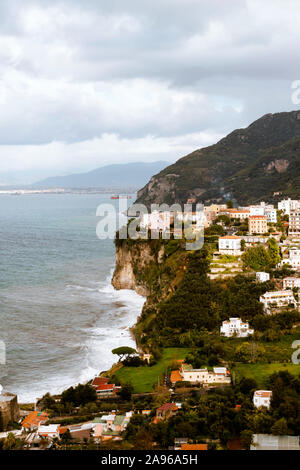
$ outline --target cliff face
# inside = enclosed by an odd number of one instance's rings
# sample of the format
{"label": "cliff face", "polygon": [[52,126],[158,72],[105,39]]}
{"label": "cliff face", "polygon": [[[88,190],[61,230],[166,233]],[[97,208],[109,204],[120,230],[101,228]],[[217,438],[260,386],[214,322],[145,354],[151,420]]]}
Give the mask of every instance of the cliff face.
{"label": "cliff face", "polygon": [[112,280],[112,284],[117,290],[126,289],[135,290],[140,295],[147,297],[151,294],[151,287],[147,275],[156,264],[160,264],[162,262],[164,254],[164,248],[163,246],[156,252],[148,241],[140,241],[136,243],[131,243],[124,241],[116,246],[116,265]]}

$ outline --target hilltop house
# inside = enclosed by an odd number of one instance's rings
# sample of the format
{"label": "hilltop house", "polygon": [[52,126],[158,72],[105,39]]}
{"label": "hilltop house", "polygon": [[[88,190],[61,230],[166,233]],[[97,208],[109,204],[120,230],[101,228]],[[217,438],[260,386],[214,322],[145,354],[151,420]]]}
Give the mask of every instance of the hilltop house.
{"label": "hilltop house", "polygon": [[261,283],[266,282],[270,280],[270,274],[265,272],[256,272],[256,280]]}
{"label": "hilltop house", "polygon": [[110,384],[109,382],[109,378],[97,376],[93,379],[92,383],[92,387],[95,388],[97,395],[98,399],[105,398],[113,396],[115,396],[117,392],[122,388],[120,387],[115,386],[115,384]]}
{"label": "hilltop house", "polygon": [[258,390],[254,392],[253,399],[253,403],[256,408],[264,407],[269,408],[271,403],[272,393],[272,391],[262,390]]}
{"label": "hilltop house", "polygon": [[166,420],[172,417],[178,410],[178,408],[176,404],[174,403],[166,403],[158,408],[157,407],[156,413],[156,417],[154,418],[154,422],[160,421],[162,420]]}
{"label": "hilltop house", "polygon": [[229,371],[224,367],[214,367],[212,372],[206,368],[202,369],[195,369],[189,364],[182,363],[182,364],[179,370],[179,373],[182,381],[184,381],[196,384],[198,383],[204,385],[231,384],[231,377]]}
{"label": "hilltop house", "polygon": [[220,237],[218,241],[219,252],[222,254],[226,254],[236,256],[241,254],[241,238],[237,236],[233,235],[227,235],[229,236]]}
{"label": "hilltop house", "polygon": [[263,304],[265,313],[269,315],[272,311],[272,309],[279,309],[285,307],[292,306],[295,308],[298,306],[294,297],[293,291],[289,290],[282,290],[278,291],[267,292],[261,296],[259,300]]}
{"label": "hilltop house", "polygon": [[239,318],[230,318],[229,320],[225,321],[224,320],[220,329],[220,334],[226,337],[230,337],[235,336],[241,338],[246,337],[253,334],[254,330],[249,328],[249,323],[245,322],[244,322]]}

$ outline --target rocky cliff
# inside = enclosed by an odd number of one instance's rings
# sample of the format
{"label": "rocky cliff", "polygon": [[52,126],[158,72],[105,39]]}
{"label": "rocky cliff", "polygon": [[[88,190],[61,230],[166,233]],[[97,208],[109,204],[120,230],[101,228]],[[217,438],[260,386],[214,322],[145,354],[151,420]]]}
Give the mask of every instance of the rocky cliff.
{"label": "rocky cliff", "polygon": [[121,243],[116,244],[116,265],[112,280],[112,284],[117,290],[126,289],[135,290],[138,294],[146,297],[151,294],[151,286],[147,277],[146,273],[151,270],[154,265],[162,263],[164,252],[164,246],[160,247],[159,251],[155,252],[151,243],[144,241],[139,241],[134,243],[129,241],[124,241]]}

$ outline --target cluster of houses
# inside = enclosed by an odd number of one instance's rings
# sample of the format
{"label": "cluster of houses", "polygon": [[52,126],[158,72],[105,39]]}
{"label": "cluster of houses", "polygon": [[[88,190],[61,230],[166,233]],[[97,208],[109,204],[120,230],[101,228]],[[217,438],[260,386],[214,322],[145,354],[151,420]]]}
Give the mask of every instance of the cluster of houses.
{"label": "cluster of houses", "polygon": [[[201,226],[206,228],[213,224],[219,216],[225,215],[231,219],[235,219],[241,221],[248,221],[249,231],[249,236],[256,235],[263,235],[268,234],[269,227],[277,223],[277,210],[279,210],[285,215],[289,216],[289,222],[286,222],[290,234],[294,236],[300,235],[300,201],[296,200],[286,199],[279,202],[277,208],[263,201],[259,204],[255,205],[250,205],[246,207],[228,208],[226,204],[212,204],[208,206],[197,204],[195,198],[190,198],[185,206],[183,210],[175,204],[170,210],[158,209],[154,210],[150,213],[143,214],[140,218],[140,226],[146,229],[162,232],[170,230],[170,227],[178,222],[190,222],[196,226]],[[195,211],[190,209],[196,207]]]}
{"label": "cluster of houses", "polygon": [[55,438],[60,440],[63,434],[68,430],[72,438],[76,443],[92,437],[96,443],[100,443],[110,440],[122,440],[122,434],[125,430],[133,414],[132,410],[122,415],[116,414],[116,412],[112,412],[108,415],[103,415],[94,419],[93,421],[77,425],[63,426],[59,424],[48,424],[49,420],[49,416],[46,412],[32,411],[22,420],[20,435],[27,445],[38,444],[44,440],[52,441]]}

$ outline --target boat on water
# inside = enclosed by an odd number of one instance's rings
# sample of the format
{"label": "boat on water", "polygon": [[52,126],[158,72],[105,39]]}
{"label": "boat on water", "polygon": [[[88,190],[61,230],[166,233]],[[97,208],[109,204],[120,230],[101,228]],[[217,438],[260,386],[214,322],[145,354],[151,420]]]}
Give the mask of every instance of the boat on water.
{"label": "boat on water", "polygon": [[115,195],[111,196],[111,199],[115,200],[122,199],[132,199],[132,196],[126,195]]}

